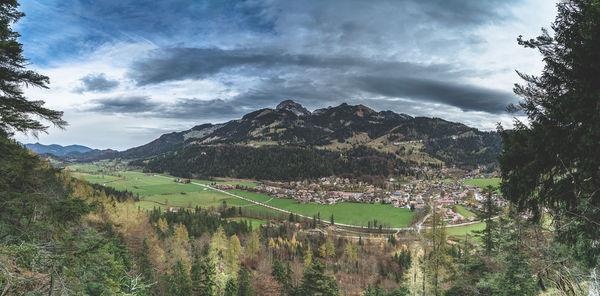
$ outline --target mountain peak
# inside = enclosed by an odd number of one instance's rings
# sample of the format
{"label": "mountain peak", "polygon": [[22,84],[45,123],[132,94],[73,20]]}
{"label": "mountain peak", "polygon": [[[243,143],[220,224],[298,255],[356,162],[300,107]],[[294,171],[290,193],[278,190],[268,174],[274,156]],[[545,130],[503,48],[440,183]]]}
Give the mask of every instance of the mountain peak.
{"label": "mountain peak", "polygon": [[310,111],[309,111],[300,104],[295,102],[292,100],[288,99],[281,102],[277,105],[276,110],[278,111],[282,110],[286,110],[291,112],[295,114],[297,116],[306,116],[311,114]]}

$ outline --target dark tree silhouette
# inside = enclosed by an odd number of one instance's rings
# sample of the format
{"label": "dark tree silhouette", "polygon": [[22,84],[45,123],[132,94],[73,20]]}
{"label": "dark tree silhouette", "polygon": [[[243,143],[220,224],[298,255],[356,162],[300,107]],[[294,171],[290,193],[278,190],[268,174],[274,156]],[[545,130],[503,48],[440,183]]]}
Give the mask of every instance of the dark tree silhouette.
{"label": "dark tree silhouette", "polygon": [[514,92],[524,99],[510,109],[523,111],[529,119],[529,125],[516,121],[514,131],[503,131],[500,126],[504,147],[499,157],[503,180],[501,189],[505,197],[515,203],[519,209],[528,211],[538,220],[547,209],[554,220],[559,239],[573,246],[582,260],[592,267],[600,265],[600,156],[597,149],[600,142],[600,2],[589,0],[571,0],[558,3],[558,14],[552,25],[553,36],[544,28],[540,37],[528,40],[518,37],[518,43],[526,47],[537,49],[544,57],[545,66],[540,76],[536,76],[519,73],[525,84],[515,86]]}
{"label": "dark tree silhouette", "polygon": [[26,69],[27,61],[22,54],[22,45],[18,41],[19,34],[10,27],[25,15],[17,9],[19,5],[16,0],[5,0],[0,3],[0,129],[7,133],[30,131],[34,133],[47,130],[48,127],[38,120],[47,121],[58,127],[63,127],[67,124],[62,118],[62,112],[49,109],[43,107],[44,102],[40,100],[28,100],[24,95],[22,86],[32,86],[46,88],[49,81],[48,77]]}

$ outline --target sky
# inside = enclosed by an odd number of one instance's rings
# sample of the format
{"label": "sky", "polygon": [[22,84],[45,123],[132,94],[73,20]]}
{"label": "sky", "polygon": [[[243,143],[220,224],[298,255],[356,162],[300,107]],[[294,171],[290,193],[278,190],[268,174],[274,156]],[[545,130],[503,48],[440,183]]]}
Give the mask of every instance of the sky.
{"label": "sky", "polygon": [[194,1],[116,0],[22,0],[21,9],[27,15],[13,28],[23,36],[19,39],[32,69],[50,77],[49,89],[28,88],[24,91],[29,98],[45,100],[47,107],[63,111],[69,126],[63,130],[52,128],[37,138],[24,134],[15,135],[18,141],[48,144],[79,144],[100,149],[111,148],[121,150],[147,143],[164,133],[185,130],[202,123],[219,123],[238,118],[251,111],[261,108],[273,108],[284,99],[292,99],[311,110],[342,104],[363,104],[377,110],[390,110],[415,116],[437,117],[466,124],[484,130],[493,130],[499,122],[508,129],[517,115],[506,112],[506,106],[519,100],[512,92],[513,84],[521,82],[515,70],[530,74],[538,74],[543,66],[539,52],[519,46],[515,40],[520,34],[529,39],[538,36],[542,27],[549,27],[556,13],[555,0],[370,0],[301,0]]}

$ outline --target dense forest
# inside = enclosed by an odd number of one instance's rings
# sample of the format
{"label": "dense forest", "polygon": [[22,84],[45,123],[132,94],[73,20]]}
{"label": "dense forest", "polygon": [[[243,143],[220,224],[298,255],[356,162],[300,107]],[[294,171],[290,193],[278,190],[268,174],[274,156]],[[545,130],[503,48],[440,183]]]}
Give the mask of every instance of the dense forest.
{"label": "dense forest", "polygon": [[386,176],[397,175],[406,173],[407,167],[392,154],[378,152],[365,146],[361,146],[345,152],[335,152],[302,147],[268,146],[256,148],[238,145],[222,145],[214,146],[192,145],[183,149],[157,156],[148,160],[136,160],[131,165],[141,166],[148,172],[167,172],[173,175],[188,178],[229,177],[246,178],[272,180],[286,180],[309,179],[333,175],[348,176],[356,176],[360,178],[368,178],[374,176]]}

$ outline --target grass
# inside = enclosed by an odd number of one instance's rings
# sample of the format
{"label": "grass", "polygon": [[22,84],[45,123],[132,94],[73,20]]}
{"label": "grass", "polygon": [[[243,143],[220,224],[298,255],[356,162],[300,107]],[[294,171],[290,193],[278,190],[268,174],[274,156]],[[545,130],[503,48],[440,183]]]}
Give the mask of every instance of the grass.
{"label": "grass", "polygon": [[252,227],[252,229],[256,229],[265,224],[269,222],[268,221],[250,218],[241,217],[237,217],[235,218],[231,218],[228,220],[237,221],[241,221],[246,220]]}
{"label": "grass", "polygon": [[474,179],[467,179],[464,183],[464,185],[475,186],[479,187],[480,189],[484,189],[488,186],[490,185],[496,188],[498,188],[500,184],[501,179],[499,178],[476,178]]}
{"label": "grass", "polygon": [[[85,179],[92,183],[102,184],[120,190],[127,190],[139,195],[141,200],[138,204],[140,208],[151,209],[157,206],[166,208],[165,204],[175,207],[218,207],[225,201],[227,205],[236,206],[263,208],[251,203],[196,184],[182,184],[173,182],[173,177],[168,176],[148,175],[144,173],[135,171],[117,172],[108,172],[104,175],[97,173],[99,166],[89,165],[78,165],[74,176]],[[311,217],[320,213],[321,219],[329,221],[332,213],[336,222],[346,224],[366,226],[369,221],[377,220],[378,224],[382,224],[386,227],[407,227],[412,220],[414,213],[407,209],[398,209],[390,205],[349,203],[341,203],[334,205],[322,205],[314,203],[300,204],[295,200],[273,198],[265,194],[254,193],[233,189],[232,193],[255,201],[264,203],[285,210]],[[220,180],[216,184],[228,184],[254,187],[257,183],[239,180],[224,181]],[[194,183],[209,184],[215,181],[193,180]]]}
{"label": "grass", "polygon": [[464,206],[460,205],[455,205],[457,213],[461,214],[462,216],[466,218],[471,217],[476,217],[476,215],[472,212],[465,208]]}
{"label": "grass", "polygon": [[319,213],[322,220],[329,221],[332,214],[335,222],[346,224],[367,226],[369,221],[377,220],[380,223],[386,224],[392,227],[405,227],[409,225],[414,215],[409,209],[403,208],[395,208],[390,205],[373,204],[351,203],[340,203],[333,205],[322,205],[314,203],[305,204],[301,204],[292,199],[282,199],[272,198],[265,194],[247,192],[238,190],[234,190],[232,193],[258,202],[265,203],[271,206],[289,211],[311,217]]}
{"label": "grass", "polygon": [[464,226],[448,228],[446,230],[447,235],[450,236],[463,236],[468,233],[471,234],[473,230],[474,231],[480,231],[484,229],[485,229],[485,222],[482,222],[478,223]]}
{"label": "grass", "polygon": [[[151,209],[159,205],[161,208],[176,207],[182,207],[193,208],[197,206],[204,207],[218,207],[225,201],[228,205],[237,206],[248,206],[253,204],[227,195],[212,189],[192,184],[182,184],[174,182],[171,177],[165,178],[132,171],[122,172],[112,172],[111,175],[104,175],[92,173],[96,167],[92,166],[79,166],[79,168],[85,168],[89,173],[74,173],[75,177],[82,178],[92,183],[102,184],[120,190],[127,190],[135,194],[139,194],[141,201],[137,204],[142,208],[147,209]],[[205,181],[202,183],[210,183],[210,181]]]}

